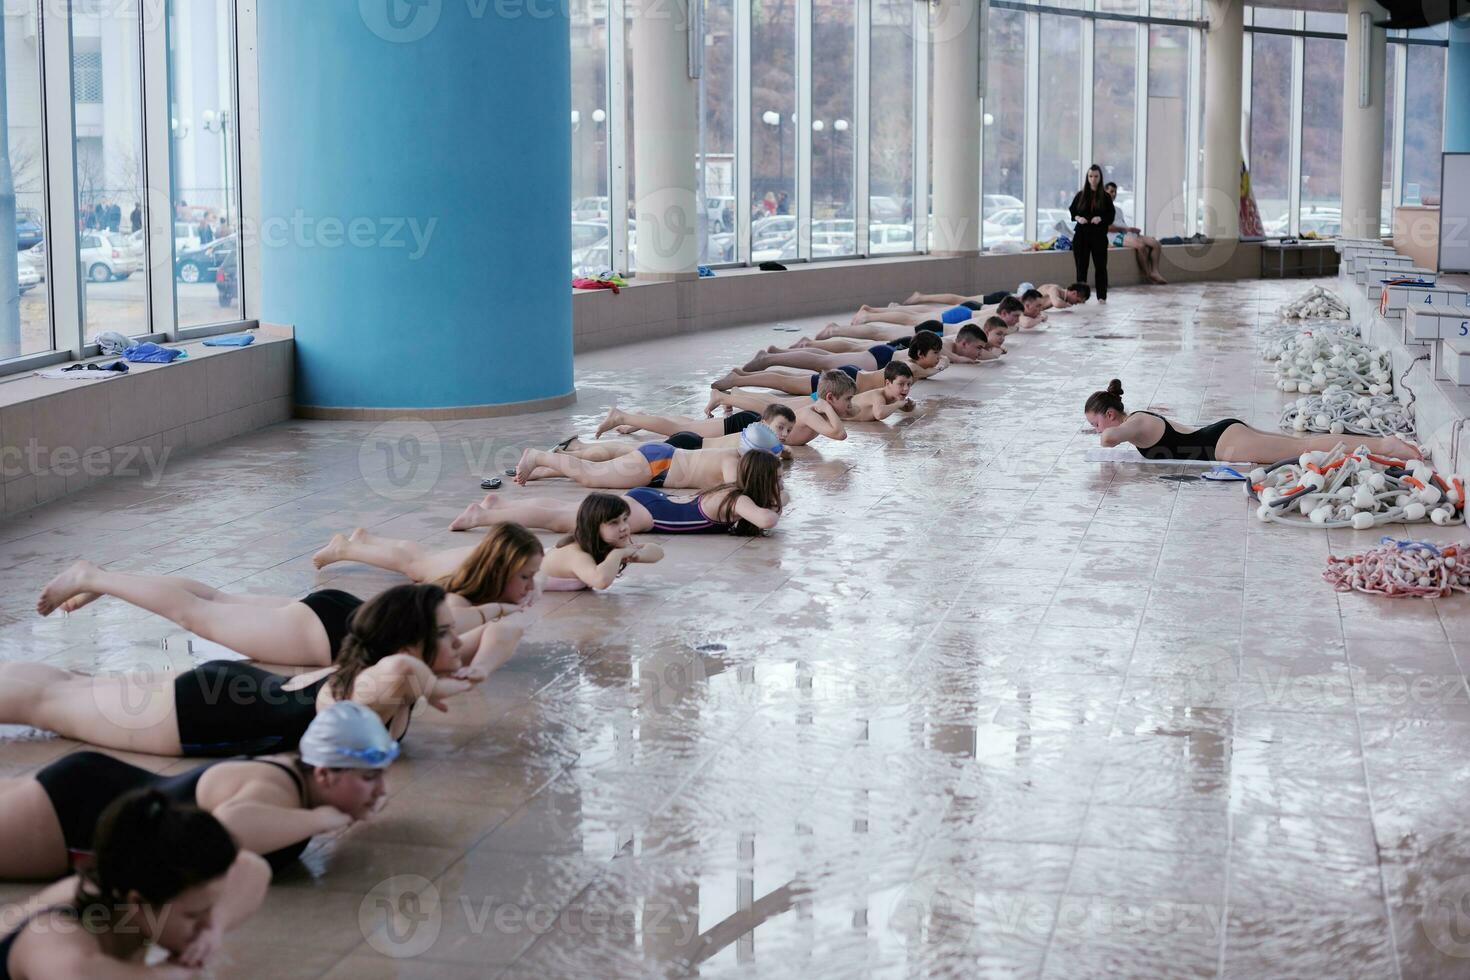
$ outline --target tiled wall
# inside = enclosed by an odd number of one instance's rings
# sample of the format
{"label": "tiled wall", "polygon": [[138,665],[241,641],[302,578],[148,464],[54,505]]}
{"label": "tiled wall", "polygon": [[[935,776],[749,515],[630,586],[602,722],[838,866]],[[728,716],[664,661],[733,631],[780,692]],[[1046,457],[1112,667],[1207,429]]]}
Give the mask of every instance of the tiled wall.
{"label": "tiled wall", "polygon": [[151,480],[177,455],[292,417],[293,343],[287,330],[263,327],[253,345],[243,348],[211,348],[198,343],[187,344],[188,357],[168,365],[132,365],[128,375],[107,381],[78,382],[26,377],[0,382],[0,480],[3,484],[3,512],[6,518],[78,490],[108,475]]}
{"label": "tiled wall", "polygon": [[[851,262],[792,264],[786,272],[763,272],[752,269],[717,270],[716,277],[692,281],[636,284],[615,295],[608,291],[577,291],[573,304],[575,351],[586,351],[700,330],[774,319],[853,311],[860,305],[902,301],[913,291],[973,294],[1013,287],[1021,281],[1069,283],[1076,277],[1071,252],[1035,252],[960,258],[928,257],[877,258]],[[1233,243],[1219,246],[1165,246],[1162,273],[1171,281],[1253,278],[1260,276],[1260,245]],[[1121,289],[1142,281],[1131,250],[1113,249],[1109,257],[1110,282]]]}

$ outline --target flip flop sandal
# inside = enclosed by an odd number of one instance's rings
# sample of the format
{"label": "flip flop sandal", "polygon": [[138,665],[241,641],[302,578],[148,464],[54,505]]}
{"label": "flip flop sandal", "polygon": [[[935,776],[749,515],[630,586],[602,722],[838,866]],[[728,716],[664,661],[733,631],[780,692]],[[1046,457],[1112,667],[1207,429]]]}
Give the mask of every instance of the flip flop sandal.
{"label": "flip flop sandal", "polygon": [[503,485],[502,479],[498,477],[483,479],[480,484],[480,488],[484,490],[493,490],[500,489]]}
{"label": "flip flop sandal", "polygon": [[1218,466],[1202,474],[1202,479],[1217,482],[1246,482],[1249,478],[1229,466]]}
{"label": "flip flop sandal", "polygon": [[551,448],[550,452],[554,453],[565,452],[571,443],[578,440],[578,436],[575,435],[557,444]]}

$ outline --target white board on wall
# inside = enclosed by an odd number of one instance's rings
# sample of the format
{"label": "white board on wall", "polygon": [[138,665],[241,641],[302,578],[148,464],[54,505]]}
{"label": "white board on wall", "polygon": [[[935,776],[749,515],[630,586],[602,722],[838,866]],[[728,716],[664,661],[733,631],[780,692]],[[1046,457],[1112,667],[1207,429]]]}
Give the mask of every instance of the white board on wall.
{"label": "white board on wall", "polygon": [[1440,217],[1439,271],[1447,273],[1470,273],[1470,153],[1443,153],[1442,158],[1442,171]]}

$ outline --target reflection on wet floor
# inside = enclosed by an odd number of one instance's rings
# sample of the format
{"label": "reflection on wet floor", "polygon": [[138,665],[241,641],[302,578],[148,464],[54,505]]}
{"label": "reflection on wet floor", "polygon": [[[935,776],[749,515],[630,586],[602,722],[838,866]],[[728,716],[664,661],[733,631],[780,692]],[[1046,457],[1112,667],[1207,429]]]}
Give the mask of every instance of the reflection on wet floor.
{"label": "reflection on wet floor", "polygon": [[[628,573],[606,595],[559,594],[517,658],[447,715],[421,714],[389,780],[393,799],[377,820],[316,844],[274,887],[268,907],[229,943],[218,975],[383,978],[657,976],[1462,977],[1470,973],[1470,766],[1464,762],[1470,719],[1462,662],[1465,603],[1337,596],[1320,580],[1324,559],[1408,530],[1312,533],[1256,523],[1237,485],[1162,481],[1160,468],[1085,462],[1081,402],[1117,375],[1135,404],[1166,404],[1184,421],[1235,415],[1269,429],[1283,404],[1251,334],[1305,284],[1248,282],[1126,290],[1011,341],[1003,364],[955,368],[915,389],[918,413],[799,453],[788,484],[797,504],[771,539],[671,538],[664,563]],[[99,485],[0,528],[0,655],[84,668],[176,660],[159,649],[172,628],[113,601],[48,621],[29,612],[40,584],[79,554],[121,569],[182,574],[230,589],[296,595],[321,584],[367,594],[398,580],[355,565],[315,572],[309,557],[332,533],[358,526],[436,546],[464,542],[444,527],[506,458],[592,428],[610,404],[697,414],[709,380],[774,337],[759,325],[579,356],[576,407],[517,419],[435,423],[428,446],[437,478],[387,493],[363,424],[291,422],[171,464],[161,486]],[[22,775],[73,747],[56,739],[0,742],[0,775]],[[1414,536],[1454,539],[1457,529],[1414,527]]]}

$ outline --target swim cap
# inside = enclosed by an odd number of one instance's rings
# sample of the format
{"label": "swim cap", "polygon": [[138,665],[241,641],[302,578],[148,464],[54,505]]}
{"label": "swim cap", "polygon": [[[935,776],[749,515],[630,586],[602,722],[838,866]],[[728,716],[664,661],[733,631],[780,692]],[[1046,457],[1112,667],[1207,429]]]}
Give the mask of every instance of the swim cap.
{"label": "swim cap", "polygon": [[1023,282],[1018,285],[1014,295],[1019,296],[1032,289],[1036,288],[1033,283],[1027,282]]}
{"label": "swim cap", "polygon": [[779,438],[769,426],[759,421],[748,426],[742,431],[740,441],[740,456],[752,451],[762,451],[777,455],[781,453],[783,448]]}
{"label": "swim cap", "polygon": [[298,744],[302,761],[311,766],[338,769],[384,769],[399,755],[399,745],[389,734],[379,717],[371,710],[356,702],[337,702],[317,713]]}

